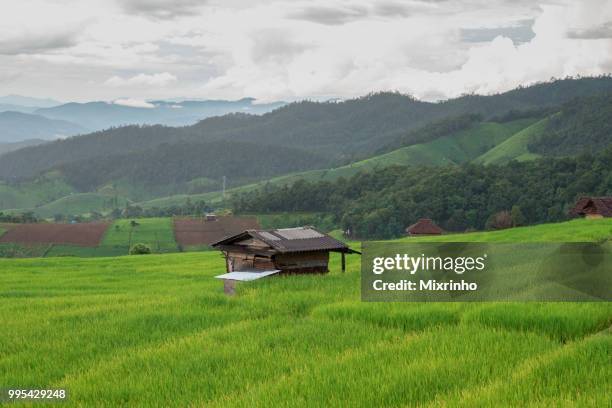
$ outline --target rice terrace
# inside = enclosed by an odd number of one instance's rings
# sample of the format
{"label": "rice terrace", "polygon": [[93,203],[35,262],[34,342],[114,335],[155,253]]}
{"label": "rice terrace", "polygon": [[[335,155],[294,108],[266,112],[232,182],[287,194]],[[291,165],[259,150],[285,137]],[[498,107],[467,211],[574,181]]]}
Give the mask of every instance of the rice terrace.
{"label": "rice terrace", "polygon": [[[0,322],[4,329],[1,337],[0,382],[9,386],[62,388],[69,391],[69,406],[290,406],[301,405],[324,406],[610,406],[611,398],[612,307],[609,302],[581,303],[361,303],[359,292],[359,257],[347,256],[347,272],[340,273],[339,255],[332,256],[329,275],[290,276],[260,280],[239,286],[235,297],[225,296],[215,275],[225,272],[224,259],[216,252],[209,251],[136,257],[15,259],[0,259]],[[470,239],[513,242],[529,237],[533,241],[599,240],[612,234],[612,223],[608,220],[582,220],[495,232],[425,238],[440,240]]]}
{"label": "rice terrace", "polygon": [[21,0],[3,2],[0,14],[0,405],[19,407],[402,408],[612,408],[612,0],[440,1],[311,0],[307,1]]}

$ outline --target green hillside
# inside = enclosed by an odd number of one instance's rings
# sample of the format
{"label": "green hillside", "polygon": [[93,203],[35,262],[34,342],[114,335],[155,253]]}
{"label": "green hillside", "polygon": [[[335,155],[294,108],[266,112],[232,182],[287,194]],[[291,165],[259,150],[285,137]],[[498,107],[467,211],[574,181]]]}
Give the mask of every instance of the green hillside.
{"label": "green hillside", "polygon": [[[166,208],[174,206],[180,206],[185,204],[189,200],[194,203],[202,200],[208,203],[222,203],[222,193],[218,191],[213,192],[198,194],[180,194],[139,202],[134,204],[146,209],[155,208],[153,207],[162,208]],[[228,194],[232,191],[235,189],[228,190]]]}
{"label": "green hillside", "polygon": [[484,122],[477,124],[469,129],[437,139],[428,143],[413,145],[398,149],[392,152],[354,163],[350,168],[365,169],[387,167],[391,165],[442,165],[468,162],[503,142],[516,133],[534,123],[535,119],[522,119],[506,123]]}
{"label": "green hillside", "polygon": [[74,192],[74,189],[70,186],[56,173],[50,173],[34,181],[15,185],[9,185],[0,181],[0,211],[8,209],[23,208],[32,208],[55,200]]}
{"label": "green hillside", "polygon": [[537,122],[517,133],[479,157],[474,162],[487,165],[492,164],[502,164],[512,160],[529,160],[541,157],[529,151],[528,147],[529,143],[533,141],[544,132],[548,123],[549,119],[547,118]]}
{"label": "green hillside", "polygon": [[[396,165],[440,165],[464,163],[472,160],[526,128],[534,123],[535,119],[530,118],[517,120],[505,123],[487,122],[478,123],[470,128],[430,142],[408,146],[380,155],[336,168],[306,171],[272,178],[268,180],[233,188],[227,191],[228,196],[234,193],[250,191],[265,187],[267,185],[289,185],[299,180],[318,181],[332,181],[342,177],[350,177],[360,172],[374,170]],[[193,202],[204,199],[207,203],[218,204],[222,201],[219,191],[201,194],[193,195],[183,194],[160,198],[138,203],[143,208],[157,207],[161,208],[184,204],[188,198]]]}
{"label": "green hillside", "polygon": [[[612,343],[612,308],[609,303],[367,303],[360,300],[360,257],[347,256],[347,273],[341,273],[339,255],[331,255],[331,274],[269,278],[239,285],[235,297],[224,296],[221,282],[213,277],[225,271],[224,259],[216,252],[88,259],[64,258],[13,260],[0,259],[0,323],[5,330],[0,338],[0,383],[34,387],[46,384],[69,390],[70,406],[173,406],[260,407],[310,405],[331,407],[362,406],[457,406],[581,406],[605,407],[611,405],[612,369],[608,358]],[[579,222],[560,225],[557,236],[535,231],[544,241],[562,239],[566,228],[592,229],[596,223]]]}
{"label": "green hillside", "polygon": [[78,215],[91,213],[93,211],[103,213],[111,211],[115,208],[124,208],[127,202],[126,198],[105,195],[97,193],[76,193],[64,197],[31,210],[40,217],[47,218],[52,217],[57,214],[68,215]]}

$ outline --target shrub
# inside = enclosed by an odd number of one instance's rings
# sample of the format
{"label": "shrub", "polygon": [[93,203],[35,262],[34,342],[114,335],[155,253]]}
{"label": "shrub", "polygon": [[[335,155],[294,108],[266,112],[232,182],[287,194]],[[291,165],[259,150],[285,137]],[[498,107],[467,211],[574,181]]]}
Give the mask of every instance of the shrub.
{"label": "shrub", "polygon": [[486,224],[486,228],[490,230],[492,229],[497,230],[511,228],[513,225],[512,214],[508,211],[500,211],[490,216]]}
{"label": "shrub", "polygon": [[151,253],[151,249],[147,245],[140,243],[133,245],[130,251],[130,255],[136,255],[149,254]]}

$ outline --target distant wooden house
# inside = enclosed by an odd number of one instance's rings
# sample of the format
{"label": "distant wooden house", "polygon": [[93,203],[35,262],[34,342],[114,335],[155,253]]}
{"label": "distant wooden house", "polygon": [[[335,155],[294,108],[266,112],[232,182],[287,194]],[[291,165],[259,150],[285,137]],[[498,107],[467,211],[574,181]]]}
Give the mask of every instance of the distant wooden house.
{"label": "distant wooden house", "polygon": [[226,269],[229,274],[235,272],[252,272],[259,273],[267,271],[276,271],[276,273],[289,274],[328,273],[329,252],[336,252],[341,253],[342,257],[341,269],[345,271],[345,254],[360,253],[350,248],[344,243],[314,229],[310,227],[264,230],[248,230],[236,235],[225,238],[210,245],[223,252],[226,260]]}
{"label": "distant wooden house", "polygon": [[409,226],[405,229],[405,233],[410,236],[435,235],[439,235],[443,233],[443,230],[438,226],[430,219],[426,218],[422,218],[424,219],[419,219],[416,223]]}
{"label": "distant wooden house", "polygon": [[573,208],[569,211],[570,215],[575,217],[596,218],[612,217],[612,197],[581,197],[577,202]]}

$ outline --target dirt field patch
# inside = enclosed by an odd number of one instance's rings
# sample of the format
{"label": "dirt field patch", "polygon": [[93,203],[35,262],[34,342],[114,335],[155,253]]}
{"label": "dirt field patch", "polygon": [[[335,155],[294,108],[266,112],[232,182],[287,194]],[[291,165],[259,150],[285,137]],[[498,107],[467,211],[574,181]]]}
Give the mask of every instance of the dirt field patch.
{"label": "dirt field patch", "polygon": [[234,235],[249,229],[259,229],[260,225],[255,217],[244,217],[220,216],[214,220],[208,221],[204,219],[184,218],[174,218],[174,229],[176,241],[183,246],[207,245],[220,240],[228,236]]}
{"label": "dirt field patch", "polygon": [[98,246],[110,223],[100,222],[93,223],[67,224],[21,224],[13,227],[0,237],[0,243],[4,243],[39,244],[43,243],[52,244],[64,244],[93,247]]}

